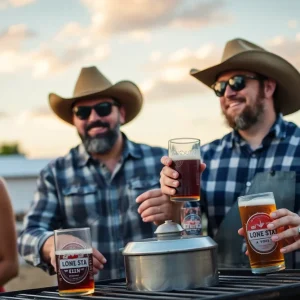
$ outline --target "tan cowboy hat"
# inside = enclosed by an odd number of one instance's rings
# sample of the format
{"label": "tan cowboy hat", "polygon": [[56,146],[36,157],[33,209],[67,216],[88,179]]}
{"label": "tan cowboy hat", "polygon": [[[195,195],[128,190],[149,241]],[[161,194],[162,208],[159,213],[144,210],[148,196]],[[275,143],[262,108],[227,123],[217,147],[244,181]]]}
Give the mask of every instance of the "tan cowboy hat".
{"label": "tan cowboy hat", "polygon": [[49,100],[50,106],[56,115],[65,121],[73,125],[73,121],[72,106],[76,101],[87,98],[88,100],[92,96],[111,97],[116,99],[116,101],[124,107],[126,113],[125,118],[125,124],[135,118],[142,108],[143,101],[143,97],[138,87],[133,83],[129,81],[121,81],[113,85],[95,66],[82,68],[75,86],[72,98],[64,98],[53,93],[49,93]]}
{"label": "tan cowboy hat", "polygon": [[245,70],[257,73],[273,79],[277,82],[277,86],[274,97],[274,103],[277,109],[284,115],[290,114],[300,109],[300,74],[291,64],[282,58],[250,42],[239,38],[228,41],[225,47],[222,58],[221,63],[201,71],[193,69],[189,73],[209,87],[216,81],[218,75],[225,71],[234,70]]}

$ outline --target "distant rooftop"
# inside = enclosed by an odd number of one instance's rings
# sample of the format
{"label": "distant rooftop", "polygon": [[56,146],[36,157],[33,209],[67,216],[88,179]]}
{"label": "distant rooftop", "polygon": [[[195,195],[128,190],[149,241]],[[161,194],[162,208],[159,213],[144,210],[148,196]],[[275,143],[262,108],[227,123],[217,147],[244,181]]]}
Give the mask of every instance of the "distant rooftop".
{"label": "distant rooftop", "polygon": [[28,177],[37,176],[39,173],[52,159],[29,159],[21,155],[0,155],[0,176],[8,178],[11,177]]}

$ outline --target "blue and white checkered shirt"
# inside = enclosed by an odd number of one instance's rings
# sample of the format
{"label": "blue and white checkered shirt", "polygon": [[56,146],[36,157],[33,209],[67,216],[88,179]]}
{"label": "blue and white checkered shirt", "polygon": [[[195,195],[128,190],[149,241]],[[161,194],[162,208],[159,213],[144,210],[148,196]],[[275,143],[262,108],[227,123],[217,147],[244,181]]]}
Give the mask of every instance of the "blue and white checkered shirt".
{"label": "blue and white checkered shirt", "polygon": [[[201,190],[201,204],[206,206],[208,217],[208,232],[210,236],[214,237],[223,219],[239,196],[244,195],[247,191],[255,174],[272,170],[277,171],[295,171],[297,183],[300,181],[300,128],[293,123],[283,120],[282,115],[278,115],[277,119],[267,136],[263,139],[262,144],[259,148],[253,151],[250,147],[241,137],[237,131],[233,131],[222,138],[205,145],[201,148],[203,160],[207,165],[206,170],[202,173]],[[296,193],[294,211],[299,214],[300,204],[300,195]]]}
{"label": "blue and white checkered shirt", "polygon": [[105,165],[91,158],[82,144],[70,150],[68,154],[53,161],[42,170],[39,177],[34,201],[24,223],[24,229],[18,240],[19,251],[28,263],[38,266],[51,272],[51,267],[42,261],[40,255],[40,249],[46,239],[53,234],[53,230],[63,228],[90,227],[92,236],[93,247],[99,250],[106,258],[107,262],[96,279],[104,279],[124,277],[124,263],[120,249],[131,241],[152,237],[156,227],[151,223],[144,223],[137,211],[138,205],[135,200],[139,195],[148,190],[160,187],[159,180],[159,174],[162,168],[160,158],[168,153],[165,149],[131,142],[125,136],[124,149],[121,161],[117,165],[112,175],[108,170]]}

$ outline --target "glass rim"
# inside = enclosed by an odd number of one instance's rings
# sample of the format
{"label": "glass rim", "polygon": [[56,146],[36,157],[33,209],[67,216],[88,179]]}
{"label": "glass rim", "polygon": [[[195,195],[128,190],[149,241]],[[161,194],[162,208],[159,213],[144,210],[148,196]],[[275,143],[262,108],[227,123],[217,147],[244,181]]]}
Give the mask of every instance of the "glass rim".
{"label": "glass rim", "polygon": [[200,139],[194,138],[174,138],[169,140],[169,143],[180,144],[190,144],[199,142],[200,145]]}
{"label": "glass rim", "polygon": [[60,229],[54,230],[55,233],[65,232],[78,231],[83,231],[90,230],[90,227],[79,227],[81,228],[76,228]]}
{"label": "glass rim", "polygon": [[264,196],[268,196],[272,198],[273,199],[275,199],[274,196],[273,192],[264,192],[262,193],[250,194],[242,196],[240,196],[238,197],[238,201],[240,201],[255,200],[256,198],[260,198]]}

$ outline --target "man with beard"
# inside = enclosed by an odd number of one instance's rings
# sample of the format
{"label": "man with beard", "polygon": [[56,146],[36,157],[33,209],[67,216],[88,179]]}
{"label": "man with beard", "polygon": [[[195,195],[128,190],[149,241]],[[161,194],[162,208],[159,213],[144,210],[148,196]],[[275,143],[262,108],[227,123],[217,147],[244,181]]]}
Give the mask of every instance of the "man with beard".
{"label": "man with beard", "polygon": [[[218,242],[218,262],[220,267],[234,267],[249,266],[249,261],[245,253],[244,238],[236,233],[241,227],[237,200],[238,196],[273,191],[278,208],[286,208],[285,213],[281,213],[282,225],[294,225],[292,218],[288,218],[289,212],[295,212],[299,214],[300,206],[300,129],[294,123],[286,121],[281,117],[297,111],[300,107],[300,74],[292,65],[282,58],[252,43],[242,39],[235,39],[228,42],[225,47],[221,63],[201,71],[192,69],[190,74],[212,89],[219,98],[221,109],[228,124],[233,130],[222,138],[205,145],[201,149],[203,161],[206,165],[206,170],[202,173],[201,184],[201,205],[208,218],[208,234]],[[179,174],[170,167],[172,162],[169,157],[162,157],[161,162],[165,165],[161,173],[161,192],[165,194],[160,196],[158,191],[153,191],[142,198],[161,197],[163,202],[168,195],[174,195],[179,184],[178,178]],[[297,248],[292,239],[291,244],[280,251],[290,254],[285,255],[286,264],[287,268],[300,267],[299,256],[296,252],[288,253]],[[295,235],[295,230],[287,229],[283,235],[273,237],[274,241]]]}
{"label": "man with beard", "polygon": [[[56,267],[55,260],[53,230],[63,228],[90,227],[92,236],[94,273],[99,272],[97,279],[125,277],[123,258],[120,251],[128,242],[139,239],[152,237],[156,226],[171,217],[173,206],[169,201],[159,201],[155,199],[136,202],[137,195],[150,189],[159,188],[160,156],[167,154],[165,149],[132,142],[120,131],[120,127],[135,118],[142,107],[143,99],[141,92],[134,83],[127,81],[122,81],[113,85],[95,66],[82,69],[76,84],[72,98],[64,98],[52,93],[49,96],[50,107],[59,118],[75,126],[82,141],[80,145],[70,150],[68,154],[53,161],[42,170],[38,179],[37,191],[31,208],[25,219],[25,227],[18,240],[20,253],[28,263],[53,273]],[[143,222],[147,217],[152,219],[153,223]]]}

